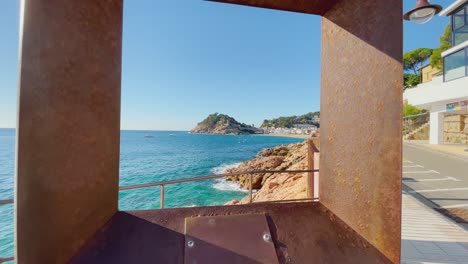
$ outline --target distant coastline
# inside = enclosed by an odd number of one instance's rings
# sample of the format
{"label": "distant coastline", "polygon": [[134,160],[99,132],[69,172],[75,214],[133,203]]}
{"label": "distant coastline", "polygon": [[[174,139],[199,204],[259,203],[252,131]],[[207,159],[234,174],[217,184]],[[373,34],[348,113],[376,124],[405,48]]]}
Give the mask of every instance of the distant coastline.
{"label": "distant coastline", "polygon": [[255,136],[269,136],[282,137],[299,138],[303,139],[307,139],[311,137],[311,135],[295,134],[255,134]]}
{"label": "distant coastline", "polygon": [[[244,134],[244,136],[246,135],[250,136],[254,136],[269,137],[267,136],[276,137],[285,137],[292,138],[307,139],[311,137],[311,135],[292,134]],[[238,136],[240,135],[232,134],[222,134],[204,133],[200,133],[188,132],[189,134],[198,135],[225,135]]]}

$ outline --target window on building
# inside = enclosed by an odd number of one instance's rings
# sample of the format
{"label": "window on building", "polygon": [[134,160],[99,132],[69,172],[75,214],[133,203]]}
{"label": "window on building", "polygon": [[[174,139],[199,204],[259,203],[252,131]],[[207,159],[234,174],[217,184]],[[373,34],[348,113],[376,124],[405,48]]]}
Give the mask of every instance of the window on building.
{"label": "window on building", "polygon": [[460,9],[452,15],[452,46],[454,46],[464,42],[468,40],[468,5],[466,5]]}
{"label": "window on building", "polygon": [[468,58],[467,51],[468,53],[468,48],[465,48],[449,55],[445,57],[444,58],[444,80],[447,81],[453,80],[462,77],[467,76],[467,70]]}

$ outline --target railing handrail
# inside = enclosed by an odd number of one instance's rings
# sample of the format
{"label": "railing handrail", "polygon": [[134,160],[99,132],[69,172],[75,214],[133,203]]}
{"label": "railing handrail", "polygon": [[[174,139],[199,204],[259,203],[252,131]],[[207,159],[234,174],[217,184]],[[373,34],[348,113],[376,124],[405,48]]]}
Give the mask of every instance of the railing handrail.
{"label": "railing handrail", "polygon": [[[244,171],[232,173],[218,174],[203,176],[181,179],[165,181],[157,182],[153,182],[141,184],[124,186],[119,186],[119,191],[123,191],[135,189],[145,188],[159,186],[161,187],[160,200],[160,207],[164,209],[164,195],[165,191],[164,189],[165,185],[169,185],[174,184],[181,183],[198,181],[214,179],[223,178],[231,176],[244,175],[249,175],[249,200],[251,204],[253,199],[252,184],[252,180],[254,174],[273,173],[298,173],[317,172],[320,170],[258,170],[256,171]],[[0,200],[0,205],[9,204],[14,203],[14,199],[9,199],[5,200]]]}
{"label": "railing handrail", "polygon": [[0,200],[0,205],[10,204],[14,203],[14,199],[7,199],[3,200]]}
{"label": "railing handrail", "polygon": [[119,189],[121,191],[135,189],[151,187],[158,186],[175,184],[180,183],[197,181],[213,179],[222,178],[232,176],[243,175],[247,174],[248,175],[266,173],[299,173],[314,172],[318,172],[318,170],[260,170],[258,171],[245,171],[233,173],[222,174],[218,174],[181,179],[165,181],[140,184],[124,186],[120,186]]}
{"label": "railing handrail", "polygon": [[252,183],[254,174],[267,173],[299,173],[314,172],[318,172],[318,170],[261,170],[257,171],[244,171],[240,172],[223,174],[219,174],[204,176],[182,179],[160,182],[156,182],[141,184],[118,187],[120,191],[127,190],[144,188],[151,187],[160,186],[160,209],[164,208],[165,192],[165,185],[197,181],[213,179],[222,178],[231,176],[242,175],[249,175],[249,187],[248,191],[249,203],[253,203],[253,198]]}
{"label": "railing handrail", "polygon": [[416,117],[429,115],[429,112],[425,112],[425,113],[416,114],[414,115],[404,116],[403,119],[413,118]]}

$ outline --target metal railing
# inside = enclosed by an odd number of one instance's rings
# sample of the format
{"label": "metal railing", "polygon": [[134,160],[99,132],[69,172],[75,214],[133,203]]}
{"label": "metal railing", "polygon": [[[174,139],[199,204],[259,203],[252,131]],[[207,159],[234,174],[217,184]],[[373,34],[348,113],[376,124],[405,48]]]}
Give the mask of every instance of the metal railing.
{"label": "metal railing", "polygon": [[14,200],[12,199],[7,199],[5,200],[0,200],[0,205],[10,204],[14,203]]}
{"label": "metal railing", "polygon": [[[232,173],[211,175],[205,176],[182,179],[166,181],[162,182],[156,182],[141,184],[125,186],[118,187],[120,191],[122,191],[152,187],[160,186],[160,209],[164,208],[165,192],[165,186],[168,185],[182,183],[214,179],[223,178],[231,176],[245,175],[249,175],[249,189],[248,191],[249,203],[253,203],[253,193],[252,189],[253,175],[257,174],[274,173],[289,173],[293,174],[318,172],[320,170],[262,170],[258,171],[247,171]],[[304,201],[311,201],[316,200],[313,198],[306,198],[302,199],[287,200],[271,201],[267,202],[281,202]]]}
{"label": "metal railing", "polygon": [[[159,182],[154,182],[142,184],[123,186],[119,187],[119,190],[122,191],[145,188],[160,186],[160,209],[164,208],[165,192],[165,186],[167,185],[190,182],[222,178],[232,176],[245,175],[249,175],[249,203],[253,203],[253,191],[252,189],[253,175],[257,174],[274,173],[289,173],[293,174],[304,173],[310,173],[317,172],[320,170],[262,170],[258,171],[246,171],[233,173],[212,175],[197,177],[182,179]],[[254,202],[258,203],[287,202],[294,202],[315,201],[315,198],[303,198],[301,199],[280,200],[272,201]],[[0,200],[0,205],[13,204],[15,199],[7,199],[5,200]],[[4,262],[10,261],[14,260],[14,257],[9,257],[7,258],[0,258],[0,264]]]}
{"label": "metal railing", "polygon": [[429,122],[429,112],[425,112],[427,113],[424,113],[413,115],[403,117],[403,129],[404,135],[405,135],[409,134],[428,122]]}
{"label": "metal railing", "polygon": [[[166,181],[158,182],[154,182],[134,185],[122,186],[119,187],[119,191],[123,191],[137,189],[153,187],[160,186],[160,208],[164,208],[165,194],[165,186],[174,184],[206,180],[222,178],[232,176],[245,175],[249,175],[249,190],[248,188],[249,203],[253,203],[253,191],[252,189],[253,175],[257,174],[276,173],[289,173],[293,174],[318,172],[320,170],[261,170],[257,171],[244,171],[240,172],[223,174],[219,174],[204,176],[189,178]],[[305,198],[303,199],[284,200],[272,201],[267,202],[288,202],[297,201],[316,200],[313,198]],[[0,200],[0,205],[13,204],[15,200],[11,199],[4,200]]]}

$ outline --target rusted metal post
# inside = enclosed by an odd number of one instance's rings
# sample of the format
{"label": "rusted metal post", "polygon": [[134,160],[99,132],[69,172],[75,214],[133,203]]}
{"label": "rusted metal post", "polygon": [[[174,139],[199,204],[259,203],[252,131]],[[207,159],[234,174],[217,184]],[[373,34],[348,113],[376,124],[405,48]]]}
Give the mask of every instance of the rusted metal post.
{"label": "rusted metal post", "polygon": [[403,86],[402,73],[403,36],[402,1],[347,0],[341,1],[325,14],[322,19],[321,71],[320,178],[320,202],[385,255],[393,263],[400,263],[401,244],[402,122],[401,114],[402,104],[401,90]]}
{"label": "rusted metal post", "polygon": [[253,174],[249,174],[249,203],[252,203],[253,200],[252,187]]}
{"label": "rusted metal post", "polygon": [[67,263],[92,236],[118,212],[118,203],[120,129],[122,33],[123,11],[123,0],[98,1],[92,0],[69,1],[53,0],[22,0],[21,3],[19,57],[18,105],[16,139],[15,212],[15,263]]}
{"label": "rusted metal post", "polygon": [[313,181],[314,183],[313,188],[314,186],[313,193],[313,197],[310,198],[314,198],[319,199],[320,195],[319,190],[319,181],[320,183],[319,176],[320,178],[319,173],[320,158],[320,154],[319,152],[315,152],[313,158],[314,169],[313,176]]}
{"label": "rusted metal post", "polygon": [[160,187],[160,208],[162,209],[164,208],[164,204],[165,192],[164,185],[160,185],[161,189]]}
{"label": "rusted metal post", "polygon": [[[315,144],[314,143],[314,138],[310,138],[307,140],[308,148],[308,156],[307,154],[308,162],[308,169],[313,171],[313,170],[317,169],[318,165],[318,164],[314,162],[315,158],[315,154],[319,151]],[[314,198],[315,196],[315,191],[314,193],[315,187],[315,182],[314,177],[315,173],[313,172],[308,172],[307,177],[307,192],[308,198]]]}

